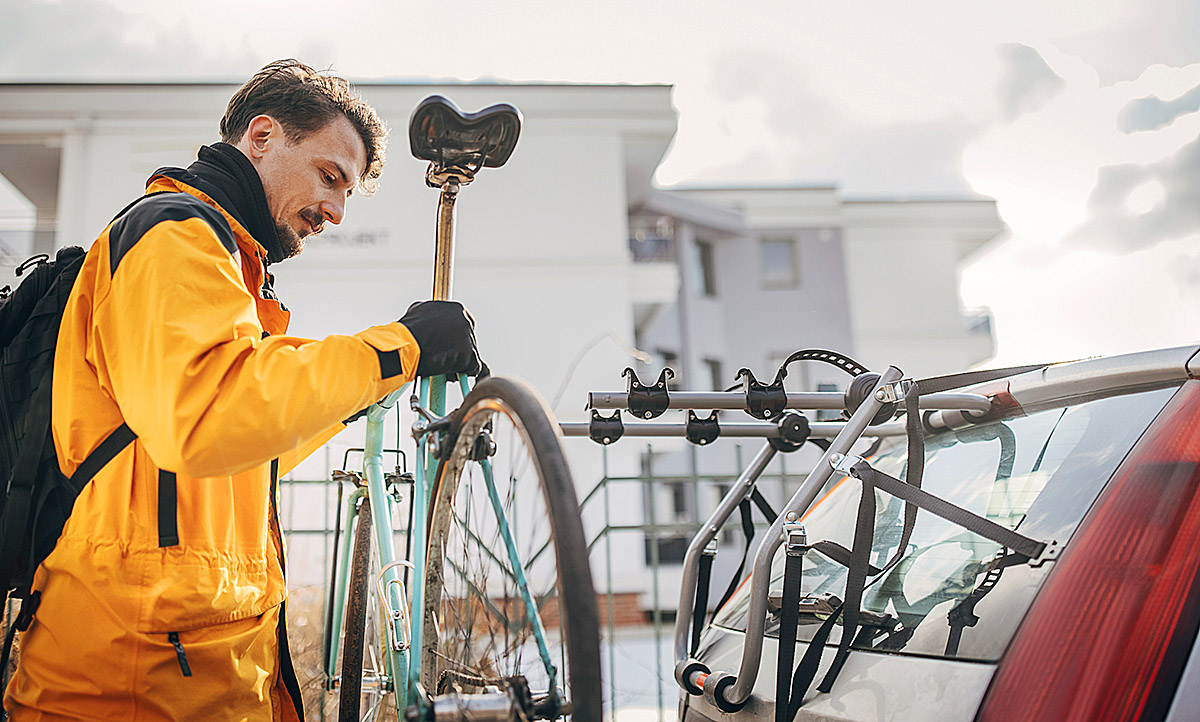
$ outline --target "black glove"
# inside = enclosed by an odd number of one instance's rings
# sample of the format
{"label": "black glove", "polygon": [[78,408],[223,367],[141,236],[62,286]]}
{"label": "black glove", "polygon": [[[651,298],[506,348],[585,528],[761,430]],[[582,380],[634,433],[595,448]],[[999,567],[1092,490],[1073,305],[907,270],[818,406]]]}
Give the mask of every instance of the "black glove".
{"label": "black glove", "polygon": [[426,378],[438,375],[464,373],[473,376],[478,375],[483,367],[476,345],[473,318],[460,303],[451,301],[424,301],[413,304],[399,322],[405,326],[414,337],[420,349],[417,375]]}

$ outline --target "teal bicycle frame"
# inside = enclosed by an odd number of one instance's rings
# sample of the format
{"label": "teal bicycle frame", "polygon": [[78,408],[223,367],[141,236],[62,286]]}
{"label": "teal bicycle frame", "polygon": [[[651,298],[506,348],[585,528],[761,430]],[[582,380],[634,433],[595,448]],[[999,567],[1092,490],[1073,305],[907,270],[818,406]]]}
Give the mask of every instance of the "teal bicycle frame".
{"label": "teal bicycle frame", "polygon": [[[393,503],[383,468],[385,416],[409,388],[407,384],[368,409],[363,458],[364,483],[349,496],[341,512],[345,533],[339,542],[332,623],[325,667],[329,689],[338,675],[337,663],[346,604],[350,592],[349,579],[353,537],[350,533],[360,499],[371,505],[373,540],[379,564],[379,576],[370,592],[379,596],[381,622],[385,629],[380,685],[393,687],[400,713],[414,706],[424,715],[429,705],[428,691],[420,688],[427,526],[432,488],[439,462],[430,443],[431,434],[414,426],[417,448],[412,498],[412,524],[409,530],[411,559],[397,559],[394,543]],[[534,600],[492,476],[490,461],[480,461],[482,474],[542,661],[554,690],[558,672],[552,662],[537,606]],[[433,298],[437,300],[449,300],[453,255],[454,206],[460,183],[452,178],[442,185],[439,212]],[[419,395],[413,405],[438,419],[446,415],[446,378],[441,376],[419,380]],[[401,567],[412,568],[410,587],[406,595]],[[464,399],[471,389],[466,376],[458,377]]]}

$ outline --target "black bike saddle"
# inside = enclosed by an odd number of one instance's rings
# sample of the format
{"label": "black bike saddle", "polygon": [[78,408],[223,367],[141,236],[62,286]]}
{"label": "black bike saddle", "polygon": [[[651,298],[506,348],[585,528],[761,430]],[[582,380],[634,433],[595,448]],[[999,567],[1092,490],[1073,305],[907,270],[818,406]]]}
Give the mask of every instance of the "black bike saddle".
{"label": "black bike saddle", "polygon": [[415,157],[443,166],[473,166],[500,167],[507,161],[514,149],[520,132],[521,114],[516,108],[508,104],[496,104],[474,113],[464,113],[450,100],[440,95],[431,95],[420,102],[412,112],[409,123],[410,148]]}

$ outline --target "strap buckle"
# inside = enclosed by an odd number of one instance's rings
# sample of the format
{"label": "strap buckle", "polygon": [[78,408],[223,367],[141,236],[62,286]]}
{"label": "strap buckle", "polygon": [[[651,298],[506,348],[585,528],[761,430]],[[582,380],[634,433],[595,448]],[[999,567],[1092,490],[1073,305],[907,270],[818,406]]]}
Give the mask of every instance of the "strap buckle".
{"label": "strap buckle", "polygon": [[805,527],[800,523],[799,514],[794,511],[789,511],[785,516],[782,533],[786,551],[786,555],[790,557],[801,556],[808,551],[809,547]]}
{"label": "strap buckle", "polygon": [[901,379],[894,382],[882,385],[875,393],[876,400],[884,404],[893,403],[897,403],[903,400],[914,384],[914,380],[910,379]]}
{"label": "strap buckle", "polygon": [[853,467],[864,460],[863,458],[855,455],[834,453],[830,456],[829,463],[833,470],[839,472],[846,474],[850,474]]}

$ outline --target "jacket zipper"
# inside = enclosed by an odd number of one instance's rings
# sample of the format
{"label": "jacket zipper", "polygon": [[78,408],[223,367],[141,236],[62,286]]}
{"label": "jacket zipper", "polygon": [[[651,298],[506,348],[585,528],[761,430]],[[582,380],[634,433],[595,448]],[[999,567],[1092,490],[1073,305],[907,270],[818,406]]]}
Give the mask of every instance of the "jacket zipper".
{"label": "jacket zipper", "polygon": [[186,653],[180,639],[178,632],[169,632],[168,639],[174,648],[177,656],[182,673],[184,677],[191,677],[192,673],[189,664],[187,660]]}

